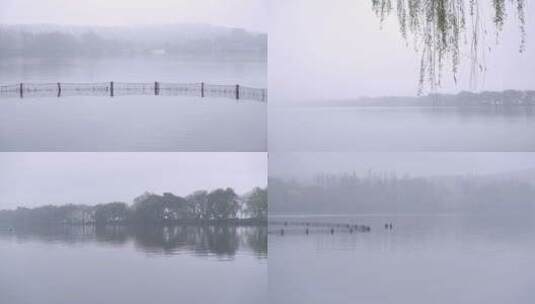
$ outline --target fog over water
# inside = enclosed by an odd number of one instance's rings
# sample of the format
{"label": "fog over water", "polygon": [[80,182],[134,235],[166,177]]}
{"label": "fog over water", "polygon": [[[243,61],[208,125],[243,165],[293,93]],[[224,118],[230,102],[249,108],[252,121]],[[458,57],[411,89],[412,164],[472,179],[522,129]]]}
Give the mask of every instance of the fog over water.
{"label": "fog over water", "polygon": [[[0,97],[0,151],[119,151],[266,151],[266,126],[267,112],[265,103],[250,101],[237,102],[230,98],[201,98],[197,96],[144,96],[107,97],[83,96],[53,98],[36,98]],[[204,39],[195,40],[193,50],[178,46],[175,53],[155,55],[150,50],[159,48],[163,42],[148,43],[146,39],[156,32],[163,31],[165,35],[188,35],[180,25],[166,33],[164,26],[153,28],[141,28],[149,32],[139,36],[136,47],[127,46],[114,55],[113,39],[107,38],[113,45],[103,44],[87,54],[67,47],[50,46],[41,39],[36,39],[37,46],[48,50],[46,54],[21,56],[0,55],[0,84],[33,83],[96,83],[111,82],[150,83],[159,82],[197,84],[203,82],[209,84],[239,85],[266,89],[267,67],[265,57],[265,36],[243,32],[245,42],[236,50],[232,39],[228,51],[220,51],[204,48]],[[212,38],[225,40],[230,30],[216,27]],[[204,26],[192,26],[195,31],[205,32]],[[64,39],[76,41],[82,33]],[[198,47],[204,51],[202,56],[194,53]],[[33,47],[26,46],[26,50],[32,54]],[[66,51],[65,55],[57,55],[58,51]],[[254,51],[240,51],[252,47]],[[108,34],[114,30],[102,30]],[[69,27],[61,29],[68,31]]]}
{"label": "fog over water", "polygon": [[484,175],[501,174],[521,171],[535,168],[535,153],[527,152],[506,153],[492,152],[474,152],[470,153],[454,152],[341,152],[308,152],[278,153],[270,153],[269,161],[270,165],[269,175],[273,177],[302,180],[311,178],[315,175],[322,173],[335,174],[354,173],[360,176],[365,176],[371,171],[381,174],[387,174],[394,173],[398,175],[421,176],[466,175]]}
{"label": "fog over water", "polygon": [[218,24],[233,27],[241,27],[265,32],[267,20],[266,8],[268,3],[263,0],[227,0],[223,6],[218,0],[157,0],[148,2],[141,0],[116,0],[112,1],[100,0],[93,0],[89,6],[85,0],[53,0],[44,2],[37,0],[2,0],[3,9],[0,13],[0,23],[14,24],[41,23],[48,23],[82,25],[96,24],[110,26],[140,24],[138,25],[172,23],[207,23]]}
{"label": "fog over water", "polygon": [[[80,303],[305,304],[535,303],[535,258],[535,106],[535,56],[535,26],[533,1],[479,1],[486,34],[479,42],[485,53],[481,68],[487,71],[472,79],[468,45],[462,44],[456,84],[446,55],[438,93],[501,91],[477,95],[466,93],[441,99],[380,99],[386,96],[416,96],[419,89],[421,52],[402,37],[395,11],[382,23],[373,11],[374,0],[0,0],[0,209],[72,204],[102,205],[53,207],[0,212],[0,304]],[[177,89],[181,96],[164,96],[155,84],[140,96],[114,94],[110,84],[97,97],[93,86],[88,96],[53,95],[47,99],[23,94],[22,84],[49,82],[55,91],[57,83],[111,83],[187,83],[199,90]],[[212,86],[222,95],[204,96],[204,83],[269,89],[268,103],[238,98],[241,91]],[[492,20],[492,7],[505,2],[508,17],[498,38]],[[525,3],[526,50],[519,54],[521,35],[514,5]]]}
{"label": "fog over water", "polygon": [[481,107],[468,109],[441,107],[326,107],[294,108],[281,108],[271,107],[269,113],[269,147],[271,151],[288,152],[308,151],[329,152],[342,151],[346,152],[379,151],[428,151],[477,152],[491,151],[508,152],[535,151],[535,142],[532,137],[535,126],[535,117],[532,109],[520,107],[516,109],[490,108]]}
{"label": "fog over water", "polygon": [[[532,107],[520,107],[509,109],[502,107],[477,107],[413,106],[399,107],[395,105],[360,107],[352,106],[351,101],[361,97],[416,96],[418,92],[421,53],[416,51],[410,34],[407,42],[402,39],[395,10],[382,24],[373,11],[371,1],[340,0],[335,2],[298,0],[294,1],[272,1],[271,6],[272,21],[269,30],[269,61],[270,107],[268,119],[269,151],[287,152],[312,151],[326,152],[397,151],[448,151],[471,152],[496,151],[507,152],[535,151],[533,133],[535,121]],[[469,46],[462,44],[460,48],[461,60],[456,85],[453,79],[448,56],[442,72],[441,85],[434,93],[457,93],[461,91],[473,91],[534,90],[535,51],[530,38],[535,36],[535,26],[531,6],[526,5],[526,51],[519,53],[521,36],[515,8],[507,3],[507,18],[496,45],[496,29],[492,22],[491,5],[480,4],[482,23],[486,25],[487,35],[479,41],[486,52],[480,63],[488,70],[472,79]],[[424,87],[424,94],[433,92]],[[476,86],[471,86],[471,80],[476,80]],[[373,106],[374,100],[368,100]]]}
{"label": "fog over water", "polygon": [[[269,294],[274,303],[420,303],[531,302],[535,295],[529,286],[534,277],[531,270],[535,265],[532,255],[535,245],[531,236],[535,206],[535,153],[425,153],[411,152],[301,153],[270,153],[270,190],[269,280]],[[370,231],[354,231],[346,225],[366,225]],[[287,226],[273,223],[288,222]]]}
{"label": "fog over water", "polygon": [[219,58],[186,58],[163,56],[114,56],[110,58],[97,56],[99,57],[36,58],[0,58],[0,83],[13,84],[24,82],[48,83],[65,82],[107,82],[111,81],[128,82],[151,82],[155,81],[177,83],[196,83],[203,82],[217,84],[239,84],[261,88],[265,88],[267,83],[266,76],[267,67],[265,62],[252,60],[242,61],[238,58],[231,60],[226,60]]}
{"label": "fog over water", "polygon": [[[41,222],[18,217],[12,222],[4,216],[0,225],[0,303],[20,304],[41,303],[220,303],[224,304],[267,303],[267,227],[262,220],[244,222],[222,216],[232,211],[235,216],[251,189],[267,186],[266,103],[233,96],[229,90],[240,84],[246,98],[248,87],[267,88],[267,0],[158,0],[152,1],[128,0],[50,0],[0,0],[0,147],[0,156],[0,210],[51,205],[38,209],[53,217]],[[57,83],[106,83],[115,82],[118,94],[121,81],[138,88],[140,83],[181,83],[190,85],[167,85],[176,91],[161,96],[157,85],[137,96],[112,96],[111,83],[103,97],[101,86],[73,84],[75,96],[51,94]],[[160,221],[143,219],[137,224],[125,221],[124,203],[129,204],[146,191],[158,194],[144,196],[136,207],[149,205],[144,214]],[[209,218],[184,220],[177,212],[223,208]],[[5,84],[26,84],[19,97]],[[197,190],[199,201],[190,205],[183,197]],[[42,94],[33,91],[31,83],[49,83]],[[207,94],[201,99],[200,82],[207,84]],[[103,208],[110,212],[104,221],[97,220]],[[58,210],[70,209],[67,217],[57,218]],[[57,206],[66,204],[102,205],[88,209],[84,206]],[[229,187],[235,190],[212,191]],[[258,203],[266,203],[263,195]],[[20,213],[7,211],[3,215]]]}
{"label": "fog over water", "polygon": [[[356,223],[370,225],[371,233],[351,233],[342,229],[331,234],[326,231],[314,231],[307,235],[303,230],[289,231],[282,236],[276,233],[269,235],[269,292],[272,303],[372,303],[376,304],[413,303],[460,303],[467,304],[476,302],[493,303],[515,302],[522,303],[533,302],[535,294],[530,287],[535,278],[532,270],[535,264],[532,252],[535,248],[535,244],[530,234],[533,229],[533,217],[437,216],[398,216],[377,215],[373,216],[361,216],[298,218],[287,217],[286,220],[293,221]],[[384,229],[384,223],[393,223],[393,230]]]}
{"label": "fog over water", "polygon": [[535,208],[533,198],[535,194],[535,155],[531,153],[271,153],[270,158],[269,184],[270,210],[272,214],[394,214],[402,215],[411,214],[446,214],[480,215],[531,214]]}

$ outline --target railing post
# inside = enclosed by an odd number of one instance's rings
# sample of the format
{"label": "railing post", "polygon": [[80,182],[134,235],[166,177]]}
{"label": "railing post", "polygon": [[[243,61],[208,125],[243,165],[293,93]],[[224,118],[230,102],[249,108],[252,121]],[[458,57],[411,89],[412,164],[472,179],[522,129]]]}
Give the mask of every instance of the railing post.
{"label": "railing post", "polygon": [[239,88],[240,87],[237,83],[236,88],[236,99],[239,100],[240,99]]}
{"label": "railing post", "polygon": [[62,90],[61,89],[61,85],[59,81],[57,84],[58,90],[58,94],[57,96],[58,98],[61,97],[61,94]]}
{"label": "railing post", "polygon": [[158,96],[159,94],[159,83],[156,81],[154,85],[155,85],[155,95]]}
{"label": "railing post", "polygon": [[204,82],[201,82],[201,98],[204,98],[205,94],[204,89]]}
{"label": "railing post", "polygon": [[20,89],[19,87],[20,93],[20,98],[23,98],[24,97],[23,88],[23,83],[20,83]]}
{"label": "railing post", "polygon": [[110,83],[110,97],[114,97],[114,83],[112,80]]}

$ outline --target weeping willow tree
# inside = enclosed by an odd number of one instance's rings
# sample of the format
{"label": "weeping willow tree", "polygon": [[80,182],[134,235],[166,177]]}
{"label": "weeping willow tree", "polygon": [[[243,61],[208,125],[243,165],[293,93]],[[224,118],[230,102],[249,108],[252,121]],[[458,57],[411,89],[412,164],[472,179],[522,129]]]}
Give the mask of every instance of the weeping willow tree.
{"label": "weeping willow tree", "polygon": [[[525,48],[526,35],[525,28],[525,0],[487,0],[483,2],[491,4],[490,11],[492,15],[485,18],[478,0],[372,0],[372,8],[382,23],[395,9],[401,33],[406,42],[412,38],[416,49],[420,56],[419,94],[421,94],[426,83],[432,91],[441,85],[443,65],[449,61],[454,82],[457,83],[458,70],[462,59],[468,59],[471,63],[470,85],[474,86],[477,82],[477,75],[486,70],[484,59],[485,53],[492,49],[484,42],[488,33],[486,24],[494,24],[497,39],[502,30],[509,10],[516,12],[520,31],[520,41],[519,52],[523,52]],[[461,47],[465,48],[467,52],[461,52]]]}

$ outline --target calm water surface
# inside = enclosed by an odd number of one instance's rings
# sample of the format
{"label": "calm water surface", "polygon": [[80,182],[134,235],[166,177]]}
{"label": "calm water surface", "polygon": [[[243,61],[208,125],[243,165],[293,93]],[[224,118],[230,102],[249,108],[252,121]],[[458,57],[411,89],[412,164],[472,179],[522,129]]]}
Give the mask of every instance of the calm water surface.
{"label": "calm water surface", "polygon": [[46,98],[17,100],[9,99],[0,99],[0,151],[170,151],[266,151],[266,105],[261,103],[245,101],[239,102],[223,99],[205,99],[185,97],[162,97],[117,97],[113,99],[106,97],[72,97],[57,99]]}
{"label": "calm water surface", "polygon": [[[532,303],[535,299],[535,292],[532,286],[535,279],[535,241],[533,234],[535,223],[532,218],[508,217],[414,216],[371,216],[337,217],[320,216],[292,218],[288,220],[355,223],[371,225],[370,233],[350,233],[338,230],[332,235],[324,229],[305,234],[302,228],[289,228],[283,236],[278,233],[271,233],[269,237],[269,285],[271,303],[419,303]],[[393,222],[393,230],[384,230],[384,222]]]}
{"label": "calm water surface", "polygon": [[446,151],[535,151],[535,109],[518,108],[514,110],[508,109],[484,108],[461,109],[455,108],[389,107],[279,107],[272,106],[269,113],[269,149],[278,151]]}
{"label": "calm water surface", "polygon": [[[0,151],[266,151],[266,104],[253,101],[239,101],[215,98],[134,96],[122,96],[111,99],[107,97],[87,97],[0,99]],[[0,83],[37,82],[106,82],[110,81],[133,82],[151,82],[156,81],[190,83],[201,82],[220,84],[238,84],[262,88],[266,88],[266,63],[253,61],[184,59],[173,57],[149,57],[139,58],[114,58],[110,59],[78,58],[61,60],[43,59],[0,59]]]}
{"label": "calm water surface", "polygon": [[22,304],[45,303],[221,303],[267,303],[267,227],[195,226],[170,226],[166,227],[143,227],[135,228],[113,227],[100,228],[68,227],[31,229],[23,230],[19,228],[12,232],[6,230],[0,231],[0,303]]}

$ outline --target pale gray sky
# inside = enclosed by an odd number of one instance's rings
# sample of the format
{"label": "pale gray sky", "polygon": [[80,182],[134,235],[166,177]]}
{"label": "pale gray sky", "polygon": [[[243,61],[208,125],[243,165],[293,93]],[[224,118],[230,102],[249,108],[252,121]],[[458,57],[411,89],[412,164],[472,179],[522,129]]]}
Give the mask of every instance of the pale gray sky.
{"label": "pale gray sky", "polygon": [[145,191],[160,193],[165,192],[172,192],[178,195],[186,195],[196,190],[205,189],[209,190],[221,187],[233,187],[240,195],[256,186],[264,187],[267,182],[267,153],[225,153],[213,152],[201,153],[194,153],[0,153],[0,209],[13,208],[20,205],[27,206],[36,206],[46,204],[83,203],[92,204],[115,201],[130,202]]}
{"label": "pale gray sky", "polygon": [[0,0],[0,23],[17,24],[51,23],[73,25],[128,25],[151,24],[180,23],[204,23],[234,27],[240,27],[255,31],[265,32],[267,28],[267,4],[269,0],[133,0],[18,0]]}
{"label": "pale gray sky", "polygon": [[354,172],[359,175],[366,175],[369,169],[377,173],[394,173],[399,176],[406,174],[413,176],[435,176],[440,175],[491,174],[521,171],[527,169],[535,170],[535,153],[521,153],[509,152],[505,153],[491,152],[460,152],[399,152],[325,153],[270,153],[269,175],[275,177],[293,178],[298,179],[311,177],[320,173],[330,173],[337,174]]}
{"label": "pale gray sky", "polygon": [[[269,33],[269,71],[270,99],[272,103],[286,100],[305,101],[309,99],[342,99],[363,96],[416,95],[418,87],[419,58],[411,43],[407,46],[399,32],[398,21],[394,13],[385,23],[382,30],[379,21],[372,11],[371,0],[271,0],[270,4],[271,14]],[[494,46],[494,27],[490,26],[488,42],[494,49],[486,58],[488,72],[481,76],[477,90],[535,89],[535,10],[528,2],[526,6],[527,38],[526,51],[522,56],[518,52],[520,37],[515,11],[509,8],[507,21],[498,46]],[[455,92],[471,88],[469,84],[469,65],[461,66],[459,77],[459,84],[455,86],[448,68],[444,70],[444,85],[440,92]],[[484,6],[491,1],[479,1]]]}

